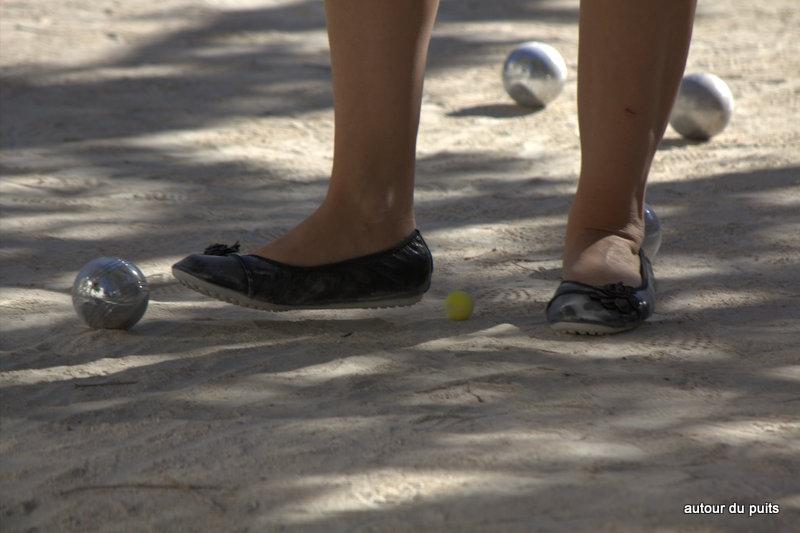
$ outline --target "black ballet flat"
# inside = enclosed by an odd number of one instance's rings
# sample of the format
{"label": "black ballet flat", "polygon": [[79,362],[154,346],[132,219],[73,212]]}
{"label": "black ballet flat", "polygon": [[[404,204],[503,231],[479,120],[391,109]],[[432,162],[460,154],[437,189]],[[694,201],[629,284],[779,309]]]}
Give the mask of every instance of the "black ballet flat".
{"label": "black ballet flat", "polygon": [[656,290],[652,265],[641,249],[639,253],[641,267],[642,285],[635,288],[619,283],[600,286],[596,286],[570,281],[563,281],[548,304],[546,312],[548,322],[553,329],[563,332],[577,334],[600,335],[623,332],[637,327],[654,313]]}
{"label": "black ballet flat", "polygon": [[412,305],[420,300],[430,285],[433,268],[432,256],[419,231],[415,230],[410,236],[393,248],[373,254],[326,265],[307,267],[289,265],[255,255],[240,255],[238,242],[230,247],[220,244],[211,245],[201,254],[190,255],[172,266],[172,273],[180,283],[205,295],[234,304],[269,311],[283,311],[297,309],[333,309],[391,307]]}

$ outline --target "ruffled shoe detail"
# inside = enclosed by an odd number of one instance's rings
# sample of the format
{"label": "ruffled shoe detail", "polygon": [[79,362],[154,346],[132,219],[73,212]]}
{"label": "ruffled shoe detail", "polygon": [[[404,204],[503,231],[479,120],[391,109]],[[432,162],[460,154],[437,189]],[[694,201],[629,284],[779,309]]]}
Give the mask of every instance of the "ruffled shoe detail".
{"label": "ruffled shoe detail", "polygon": [[204,250],[203,255],[213,255],[224,256],[240,252],[240,244],[238,240],[231,246],[228,246],[224,244],[217,243],[209,246]]}

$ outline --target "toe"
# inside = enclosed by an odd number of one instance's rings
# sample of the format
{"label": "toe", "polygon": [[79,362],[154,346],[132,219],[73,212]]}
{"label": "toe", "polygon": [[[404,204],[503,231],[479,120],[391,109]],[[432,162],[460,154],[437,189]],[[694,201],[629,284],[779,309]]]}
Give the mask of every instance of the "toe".
{"label": "toe", "polygon": [[612,328],[623,327],[627,323],[620,314],[611,311],[585,294],[566,292],[555,297],[548,306],[546,311],[547,319],[550,324],[563,323],[588,324],[600,324]]}
{"label": "toe", "polygon": [[239,260],[233,256],[219,256],[195,254],[187,257],[173,265],[173,273],[178,277],[185,275],[216,285],[244,293],[248,293],[248,285],[247,276]]}

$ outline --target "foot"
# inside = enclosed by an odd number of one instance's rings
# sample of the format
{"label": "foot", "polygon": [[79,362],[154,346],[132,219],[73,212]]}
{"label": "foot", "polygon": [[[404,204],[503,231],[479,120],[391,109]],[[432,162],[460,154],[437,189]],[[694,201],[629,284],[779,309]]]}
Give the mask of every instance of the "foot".
{"label": "foot", "polygon": [[241,255],[235,252],[235,248],[216,247],[201,254],[193,254],[173,265],[173,275],[184,285],[203,294],[237,305],[272,311],[282,311],[294,309],[333,309],[389,307],[410,305],[419,301],[430,286],[433,264],[429,249],[418,231],[414,231],[409,236],[383,252],[369,255],[356,260],[303,268],[267,260],[252,254]]}
{"label": "foot", "polygon": [[640,244],[634,239],[594,229],[584,229],[580,231],[569,232],[562,263],[563,274],[562,278],[566,281],[575,281],[595,286],[617,283],[621,282],[629,287],[639,287],[642,283],[640,260],[638,254]]}
{"label": "foot", "polygon": [[360,215],[355,208],[324,201],[318,210],[287,233],[251,253],[289,265],[302,266],[320,266],[367,255],[389,249],[408,237],[415,230],[415,221],[413,215],[403,216],[391,216],[383,215],[379,218]]}
{"label": "foot", "polygon": [[655,280],[649,259],[641,251],[639,257],[642,264],[642,283],[635,287],[619,284],[592,285],[567,281],[562,282],[549,302],[546,309],[547,320],[552,328],[565,333],[599,335],[618,333],[636,328],[653,314],[655,307]]}

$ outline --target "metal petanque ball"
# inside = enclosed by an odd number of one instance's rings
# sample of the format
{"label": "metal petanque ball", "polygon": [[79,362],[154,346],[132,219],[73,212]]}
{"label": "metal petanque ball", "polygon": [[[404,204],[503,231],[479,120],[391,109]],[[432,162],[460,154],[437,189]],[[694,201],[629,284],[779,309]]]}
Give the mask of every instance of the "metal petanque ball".
{"label": "metal petanque ball", "polygon": [[659,220],[651,206],[645,203],[644,208],[645,235],[642,247],[646,256],[650,259],[654,258],[658,252],[661,245],[662,235],[661,225]]}
{"label": "metal petanque ball", "polygon": [[707,140],[723,131],[730,121],[733,112],[734,102],[733,96],[727,84],[717,76],[707,73],[697,73],[684,76],[670,119],[670,125],[685,138],[697,140]]}
{"label": "metal petanque ball", "polygon": [[73,305],[78,315],[88,326],[98,329],[128,329],[139,321],[147,308],[149,297],[149,288],[145,277],[136,265],[123,259],[117,258],[101,257],[91,261],[82,268],[75,279],[72,292]]}
{"label": "metal petanque ball", "polygon": [[505,90],[519,104],[527,107],[536,108],[544,107],[558,96],[564,87],[567,75],[567,66],[561,54],[553,47],[544,43],[532,41],[520,45],[510,53],[504,64],[502,74]]}

